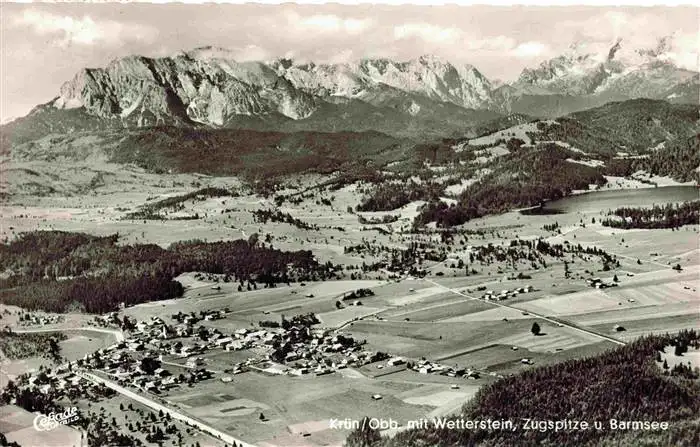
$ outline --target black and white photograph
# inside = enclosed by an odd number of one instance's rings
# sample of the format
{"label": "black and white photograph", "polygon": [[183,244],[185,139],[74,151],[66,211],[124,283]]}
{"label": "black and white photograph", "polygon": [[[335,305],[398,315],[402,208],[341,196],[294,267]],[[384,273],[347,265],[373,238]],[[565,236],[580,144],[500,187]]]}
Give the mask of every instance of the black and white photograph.
{"label": "black and white photograph", "polygon": [[0,447],[516,447],[520,446],[695,447],[700,444],[700,10],[697,3],[533,2],[326,1],[275,2],[12,2],[0,1]]}

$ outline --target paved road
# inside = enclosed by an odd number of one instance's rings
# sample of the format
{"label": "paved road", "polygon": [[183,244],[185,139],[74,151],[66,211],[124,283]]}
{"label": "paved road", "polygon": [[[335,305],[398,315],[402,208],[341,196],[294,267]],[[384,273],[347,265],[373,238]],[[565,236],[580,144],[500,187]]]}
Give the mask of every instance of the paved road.
{"label": "paved road", "polygon": [[142,404],[147,406],[155,411],[162,411],[169,414],[173,418],[191,425],[209,434],[215,438],[219,439],[231,445],[237,445],[241,447],[255,447],[254,445],[243,441],[206,424],[190,416],[181,413],[167,406],[157,402],[149,398],[142,394],[137,393],[108,380],[87,372],[76,372],[76,374],[87,380],[97,383],[101,383],[108,387],[125,396]]}

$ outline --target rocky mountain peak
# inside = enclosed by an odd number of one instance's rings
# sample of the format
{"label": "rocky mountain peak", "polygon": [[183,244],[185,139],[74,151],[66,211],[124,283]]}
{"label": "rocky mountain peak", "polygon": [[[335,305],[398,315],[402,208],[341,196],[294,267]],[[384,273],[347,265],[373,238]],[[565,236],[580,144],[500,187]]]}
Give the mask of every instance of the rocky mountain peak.
{"label": "rocky mountain peak", "polygon": [[[593,97],[602,101],[642,97],[655,98],[672,98],[683,102],[697,90],[697,73],[679,69],[672,63],[673,39],[665,38],[649,49],[630,49],[619,39],[604,47],[577,42],[560,55],[542,63],[536,68],[524,70],[516,83],[493,85],[474,65],[454,64],[442,57],[428,54],[406,61],[396,61],[386,58],[366,58],[355,62],[335,63],[318,63],[280,58],[270,62],[236,60],[234,52],[219,47],[207,46],[180,52],[170,57],[152,58],[135,55],[113,60],[103,68],[83,69],[61,87],[58,97],[50,103],[57,109],[83,109],[91,116],[121,121],[124,125],[147,126],[157,124],[199,123],[212,126],[226,126],[242,117],[303,119],[311,117],[317,110],[340,107],[353,101],[365,102],[368,107],[390,108],[393,113],[408,113],[413,116],[447,107],[535,114],[540,100],[527,100],[527,110],[512,107],[524,95],[540,98],[554,94],[587,99],[582,104],[588,104]],[[555,105],[558,111],[566,110],[567,105]]]}
{"label": "rocky mountain peak", "polygon": [[582,95],[603,94],[614,97],[627,98],[643,97],[656,98],[675,86],[679,81],[686,82],[694,74],[675,65],[670,56],[672,48],[672,37],[665,37],[660,39],[654,47],[646,49],[636,49],[625,45],[622,39],[618,39],[607,47],[590,45],[580,42],[573,44],[561,55],[543,62],[536,69],[524,69],[515,85],[522,91],[571,95]]}

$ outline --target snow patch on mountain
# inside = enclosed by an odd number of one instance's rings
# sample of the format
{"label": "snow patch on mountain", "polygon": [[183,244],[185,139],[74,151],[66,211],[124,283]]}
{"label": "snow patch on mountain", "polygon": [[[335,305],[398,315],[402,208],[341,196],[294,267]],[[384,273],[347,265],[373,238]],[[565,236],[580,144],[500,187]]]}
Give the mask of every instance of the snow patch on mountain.
{"label": "snow patch on mountain", "polygon": [[604,162],[600,160],[593,159],[589,160],[577,160],[569,158],[567,158],[566,161],[572,163],[580,164],[591,167],[598,167],[605,166],[605,162]]}
{"label": "snow patch on mountain", "polygon": [[[359,101],[412,116],[445,113],[454,105],[462,108],[508,112],[525,96],[524,113],[534,113],[540,116],[555,116],[544,109],[554,107],[557,116],[572,108],[579,110],[589,104],[643,97],[684,102],[696,100],[700,85],[699,74],[673,65],[678,57],[672,39],[667,39],[650,49],[629,49],[623,40],[605,48],[594,45],[576,44],[561,55],[523,72],[513,85],[493,84],[472,65],[454,64],[439,57],[428,55],[401,62],[380,58],[331,64],[319,64],[282,59],[270,61],[235,61],[234,52],[222,48],[204,47],[178,53],[171,57],[153,58],[130,56],[114,60],[103,68],[81,70],[70,80],[63,84],[57,98],[50,104],[59,109],[84,108],[89,115],[104,118],[121,118],[125,124],[149,125],[194,122],[223,127],[240,116],[269,117],[279,115],[295,120],[308,118],[329,102],[338,107]],[[557,94],[570,96],[561,100],[562,104],[541,98]],[[516,129],[516,135],[501,135],[494,138],[517,137],[528,143],[529,139]],[[493,144],[477,139],[470,144]],[[341,98],[354,99],[344,103]]]}
{"label": "snow patch on mountain", "polygon": [[632,98],[645,97],[662,99],[667,92],[679,84],[686,83],[697,83],[697,73],[677,66],[677,50],[674,46],[674,39],[669,36],[659,40],[655,47],[639,49],[628,46],[621,38],[608,48],[597,45],[576,44],[571,46],[564,54],[543,62],[535,69],[525,69],[513,86],[520,92],[532,92],[536,89],[553,94],[576,95],[604,95],[622,98]]}

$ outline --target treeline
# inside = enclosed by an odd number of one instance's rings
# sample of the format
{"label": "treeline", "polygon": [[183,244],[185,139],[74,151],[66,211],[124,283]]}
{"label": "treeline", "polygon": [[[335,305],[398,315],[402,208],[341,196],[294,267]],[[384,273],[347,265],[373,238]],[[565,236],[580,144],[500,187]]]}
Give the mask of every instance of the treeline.
{"label": "treeline", "polygon": [[327,264],[319,265],[310,251],[285,252],[266,246],[253,237],[248,241],[243,240],[208,243],[196,240],[176,243],[165,249],[153,244],[117,245],[118,235],[100,237],[56,231],[22,233],[17,239],[8,244],[0,245],[0,270],[13,273],[0,281],[0,301],[32,310],[39,309],[61,312],[73,309],[94,313],[101,313],[114,310],[122,303],[126,305],[181,296],[183,287],[172,279],[185,272],[196,271],[227,275],[238,281],[253,281],[269,286],[282,282],[329,279],[333,276],[334,266]]}
{"label": "treeline", "polygon": [[475,207],[470,207],[466,208],[459,204],[448,204],[442,201],[434,200],[422,206],[418,215],[414,218],[413,227],[416,230],[431,222],[436,222],[437,227],[445,228],[460,225],[474,218],[483,216],[482,211]]}
{"label": "treeline", "polygon": [[427,143],[418,143],[413,149],[413,164],[417,167],[422,166],[426,161],[432,165],[444,165],[452,163],[457,163],[466,156],[473,159],[473,154],[469,152],[456,152],[453,147],[462,141],[454,139],[446,138],[439,141],[435,141]]}
{"label": "treeline", "polygon": [[362,288],[351,292],[346,295],[344,292],[342,300],[355,300],[355,299],[373,296],[376,294],[370,289],[362,289]]}
{"label": "treeline", "polygon": [[356,211],[391,211],[402,207],[413,201],[422,200],[427,200],[439,197],[443,190],[443,186],[435,183],[420,183],[413,181],[409,181],[404,183],[384,183],[377,186],[373,189],[369,196],[364,198],[362,202],[356,207]]}
{"label": "treeline", "polygon": [[361,215],[358,215],[358,222],[361,224],[386,224],[393,223],[399,220],[400,215],[385,215],[380,218],[367,218]]}
{"label": "treeline", "polygon": [[699,223],[700,219],[700,200],[679,204],[669,204],[662,206],[656,205],[651,208],[637,208],[623,207],[617,209],[610,214],[617,216],[618,219],[610,218],[602,220],[602,225],[615,228],[630,229],[645,229],[678,228],[685,225],[695,225]]}
{"label": "treeline", "polygon": [[506,156],[494,167],[494,171],[478,182],[471,185],[460,195],[459,202],[455,205],[448,205],[435,200],[423,207],[414,222],[414,229],[435,221],[438,227],[448,227],[464,223],[471,219],[489,214],[504,212],[513,208],[539,205],[548,200],[556,200],[566,196],[576,189],[588,189],[590,184],[604,185],[605,179],[598,169],[581,164],[568,162],[571,152],[555,144],[543,144],[533,151],[513,153]]}
{"label": "treeline", "polygon": [[207,187],[186,194],[170,197],[151,203],[144,205],[137,211],[130,213],[125,216],[126,219],[135,219],[160,220],[165,218],[159,211],[166,209],[173,211],[184,210],[184,202],[191,200],[197,200],[202,201],[208,198],[225,197],[238,197],[237,193],[223,188],[211,187]]}
{"label": "treeline", "polygon": [[[516,424],[523,424],[523,419],[559,421],[563,419],[604,423],[604,430],[522,430],[507,430],[427,428],[402,431],[392,438],[375,437],[367,430],[357,430],[348,440],[369,439],[363,446],[382,447],[499,445],[668,445],[691,446],[697,445],[699,431],[692,421],[700,411],[700,383],[681,374],[670,377],[655,360],[657,352],[679,344],[698,347],[699,333],[694,330],[686,330],[677,335],[659,335],[643,337],[626,346],[595,356],[532,369],[520,374],[508,377],[481,388],[473,399],[465,405],[459,418],[466,420],[512,420]],[[607,424],[610,419],[629,421],[668,422],[670,429],[665,432],[641,432],[633,430],[610,430]],[[661,439],[660,443],[629,442],[640,438]],[[351,447],[362,445],[347,443]]]}
{"label": "treeline", "polygon": [[318,225],[307,223],[299,219],[295,218],[288,213],[283,213],[278,210],[257,210],[252,212],[255,223],[256,222],[264,224],[269,221],[288,224],[303,230],[311,230],[318,231],[319,229]]}

